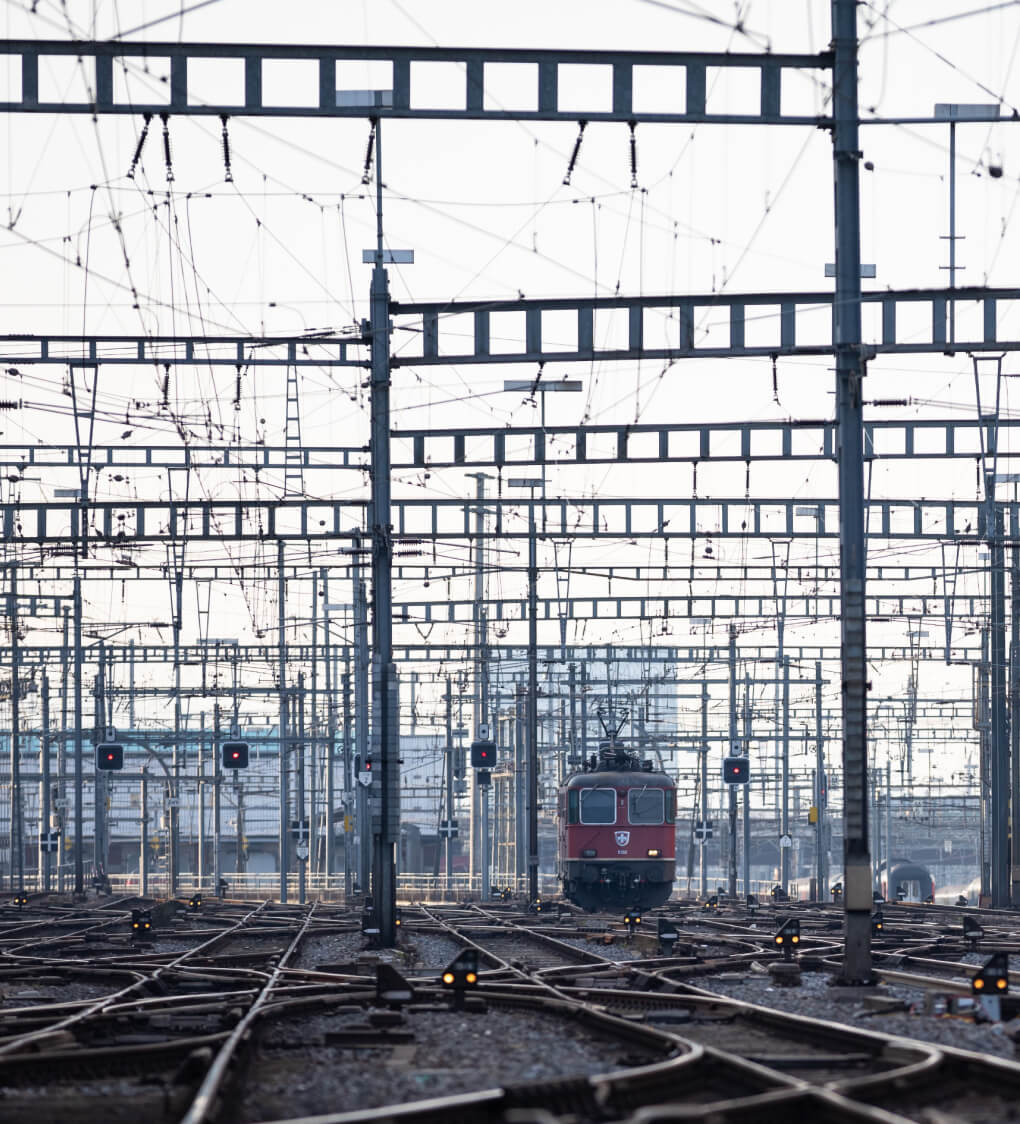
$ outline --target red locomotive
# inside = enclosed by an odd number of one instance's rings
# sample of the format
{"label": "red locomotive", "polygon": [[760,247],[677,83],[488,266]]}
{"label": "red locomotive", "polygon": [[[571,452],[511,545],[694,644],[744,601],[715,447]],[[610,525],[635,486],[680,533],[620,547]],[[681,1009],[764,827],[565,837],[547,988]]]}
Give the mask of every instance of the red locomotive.
{"label": "red locomotive", "polygon": [[633,908],[644,910],[663,904],[671,895],[675,873],[675,835],[676,789],[673,779],[619,746],[607,745],[588,761],[583,771],[571,775],[559,792],[558,811],[559,833],[559,872],[564,896],[586,910]]}

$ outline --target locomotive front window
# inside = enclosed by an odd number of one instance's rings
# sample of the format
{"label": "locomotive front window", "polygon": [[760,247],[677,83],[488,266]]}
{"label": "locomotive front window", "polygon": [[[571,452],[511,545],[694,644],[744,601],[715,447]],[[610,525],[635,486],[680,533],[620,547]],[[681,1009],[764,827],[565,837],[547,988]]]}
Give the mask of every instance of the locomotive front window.
{"label": "locomotive front window", "polygon": [[616,815],[616,793],[614,789],[608,788],[586,788],[581,790],[580,804],[581,808],[581,823],[586,824],[610,824],[615,823]]}
{"label": "locomotive front window", "polygon": [[570,789],[568,792],[568,824],[576,824],[579,822],[579,793],[577,789]]}
{"label": "locomotive front window", "polygon": [[659,825],[664,823],[665,803],[665,795],[664,790],[657,788],[643,788],[639,789],[630,789],[628,795],[628,804],[629,822],[633,825]]}

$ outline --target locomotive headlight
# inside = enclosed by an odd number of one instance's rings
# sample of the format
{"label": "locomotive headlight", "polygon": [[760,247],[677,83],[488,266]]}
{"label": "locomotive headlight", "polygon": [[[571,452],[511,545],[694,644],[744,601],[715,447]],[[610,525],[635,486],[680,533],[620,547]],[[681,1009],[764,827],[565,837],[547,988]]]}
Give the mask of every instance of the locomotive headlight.
{"label": "locomotive headlight", "polygon": [[657,858],[661,857],[661,853],[660,849],[653,848],[647,850],[647,857],[652,858]]}
{"label": "locomotive headlight", "polygon": [[597,857],[597,850],[593,848],[586,848],[581,851],[581,858],[592,858]]}

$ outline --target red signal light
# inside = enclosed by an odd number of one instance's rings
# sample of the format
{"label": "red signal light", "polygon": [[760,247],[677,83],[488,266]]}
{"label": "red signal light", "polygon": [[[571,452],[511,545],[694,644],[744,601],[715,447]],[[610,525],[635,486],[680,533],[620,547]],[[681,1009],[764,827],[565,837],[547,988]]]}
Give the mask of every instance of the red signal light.
{"label": "red signal light", "polygon": [[124,747],[116,743],[104,743],[96,746],[95,767],[99,770],[107,771],[123,769],[124,761]]}
{"label": "red signal light", "polygon": [[496,762],[497,748],[495,742],[487,739],[479,739],[472,743],[470,749],[470,758],[471,766],[475,768],[487,767]]}
{"label": "red signal light", "polygon": [[249,743],[241,741],[226,741],[221,746],[221,764],[223,768],[235,770],[246,769],[249,765]]}

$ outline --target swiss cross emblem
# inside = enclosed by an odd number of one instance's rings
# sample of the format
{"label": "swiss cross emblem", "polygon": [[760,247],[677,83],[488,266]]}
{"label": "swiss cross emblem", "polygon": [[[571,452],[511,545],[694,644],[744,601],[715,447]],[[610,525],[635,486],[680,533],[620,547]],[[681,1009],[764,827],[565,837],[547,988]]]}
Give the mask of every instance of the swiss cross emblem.
{"label": "swiss cross emblem", "polygon": [[630,832],[624,831],[617,831],[615,834],[615,838],[616,844],[620,847],[625,847],[629,842],[630,836]]}

